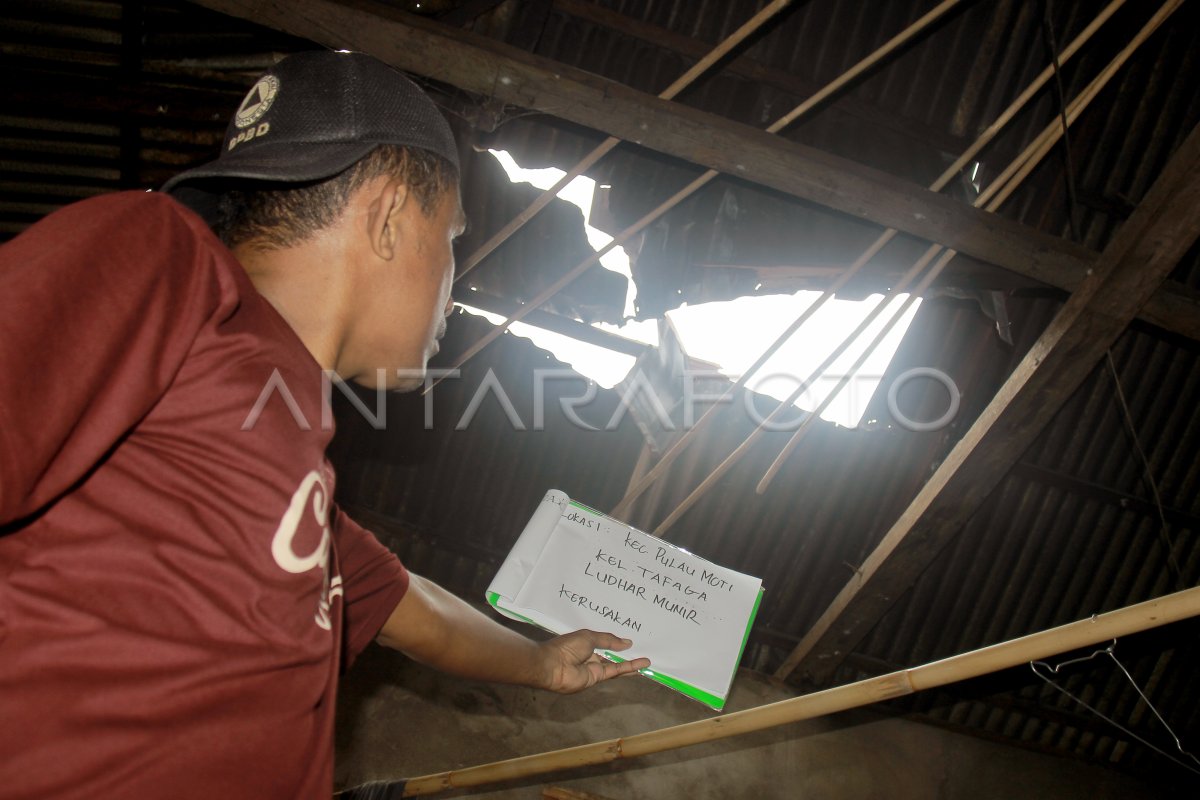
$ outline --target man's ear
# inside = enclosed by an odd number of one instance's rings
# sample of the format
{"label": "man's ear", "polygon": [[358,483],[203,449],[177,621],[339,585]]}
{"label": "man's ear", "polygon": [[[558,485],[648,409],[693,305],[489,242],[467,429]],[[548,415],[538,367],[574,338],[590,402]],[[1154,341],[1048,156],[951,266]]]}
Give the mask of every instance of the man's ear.
{"label": "man's ear", "polygon": [[397,178],[382,179],[376,184],[378,188],[370,202],[368,217],[368,233],[372,249],[381,259],[389,261],[393,259],[400,243],[401,233],[400,217],[409,203],[414,202],[407,184]]}

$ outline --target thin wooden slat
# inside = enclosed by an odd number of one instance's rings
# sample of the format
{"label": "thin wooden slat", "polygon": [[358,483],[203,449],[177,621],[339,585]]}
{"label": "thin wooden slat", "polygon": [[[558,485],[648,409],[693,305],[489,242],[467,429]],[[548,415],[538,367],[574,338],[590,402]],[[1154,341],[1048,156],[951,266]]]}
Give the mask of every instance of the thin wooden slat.
{"label": "thin wooden slat", "polygon": [[[472,33],[443,26],[370,0],[189,0],[196,4],[332,47],[364,51],[398,67],[507,104],[543,112],[854,216],[950,246],[958,251],[1038,281],[1071,291],[1078,286],[1094,263],[1095,251],[927,191],[888,174],[723,118],[652,97],[597,75],[534,55]],[[1164,301],[1161,294],[1151,301],[1146,316],[1160,326],[1187,335],[1195,334],[1194,303]]]}
{"label": "thin wooden slat", "polygon": [[[774,341],[718,400],[709,407],[695,425],[679,438],[647,474],[629,488],[625,495],[610,512],[612,516],[623,518],[634,501],[665,473],[670,466],[697,437],[708,428],[724,408],[723,403],[739,389],[827,302],[888,244],[898,232],[893,228],[888,228]],[[1050,79],[1055,69],[1049,64],[946,170],[929,186],[932,191],[940,191],[980,152],[998,135]],[[1096,31],[1124,4],[1125,0],[1112,0],[1058,56],[1060,64],[1067,63],[1087,42]],[[898,293],[894,288],[907,285],[908,279],[901,277],[887,298],[880,302],[870,316],[868,322]],[[839,356],[866,326],[861,324],[832,358]],[[988,190],[1003,188],[1003,174]],[[823,368],[800,385],[808,384],[823,372]],[[1019,163],[1026,157],[1022,155],[1015,163]],[[782,405],[790,406],[793,401],[789,400]],[[979,201],[987,201],[981,194]]]}
{"label": "thin wooden slat", "polygon": [[1080,275],[1090,267],[1095,255],[1089,249],[941,196],[896,177],[743,124],[654,97],[602,77],[519,50],[463,30],[448,28],[370,0],[296,0],[287,4],[270,0],[191,0],[197,4],[256,22],[327,46],[364,51],[398,67],[504,103],[548,113],[622,139],[888,227],[893,227],[1022,274],[1029,268],[1065,279]]}
{"label": "thin wooden slat", "polygon": [[1200,130],[1193,130],[1128,221],[1120,228],[1091,276],[1071,298],[914,500],[776,673],[783,678],[802,666],[809,679],[822,682],[906,590],[977,509],[1078,386],[1200,235]]}
{"label": "thin wooden slat", "polygon": [[[609,137],[584,157],[552,186],[546,190],[516,217],[504,226],[467,258],[459,268],[455,281],[460,281],[480,263],[539,213],[572,181],[596,163],[622,141],[616,137]],[[708,53],[657,96],[663,99],[670,100],[704,74],[733,50],[791,4],[793,0],[774,0]]]}

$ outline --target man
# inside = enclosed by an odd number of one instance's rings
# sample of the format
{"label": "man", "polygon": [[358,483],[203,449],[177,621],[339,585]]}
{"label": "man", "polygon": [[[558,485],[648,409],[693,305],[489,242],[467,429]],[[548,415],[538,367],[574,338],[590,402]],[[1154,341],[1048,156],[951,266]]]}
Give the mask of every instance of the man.
{"label": "man", "polygon": [[462,229],[455,141],[433,103],[397,72],[361,54],[321,52],[288,57],[255,84],[233,117],[220,158],[174,178],[165,188],[204,213],[203,219],[167,194],[132,192],[84,201],[57,212],[0,249],[0,370],[6,389],[0,416],[0,793],[6,797],[326,798],[331,794],[333,709],[338,674],[373,639],[457,675],[571,692],[646,666],[644,658],[616,666],[593,652],[630,646],[613,635],[581,631],[538,644],[507,630],[404,566],[332,504],[334,477],[324,454],[333,432],[321,429],[322,370],[370,386],[412,389],[444,330],[453,271],[452,240]]}

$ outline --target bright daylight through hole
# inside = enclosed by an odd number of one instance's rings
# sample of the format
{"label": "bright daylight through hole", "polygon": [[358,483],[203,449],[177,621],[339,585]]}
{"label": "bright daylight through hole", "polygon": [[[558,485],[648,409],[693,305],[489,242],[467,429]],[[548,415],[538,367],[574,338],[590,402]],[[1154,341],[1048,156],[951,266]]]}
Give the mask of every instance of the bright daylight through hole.
{"label": "bright daylight through hole", "polygon": [[[736,379],[820,295],[816,292],[800,292],[793,295],[754,296],[679,308],[667,313],[688,355],[718,365],[722,373]],[[829,300],[747,383],[752,390],[783,401],[804,382],[839,343],[846,339],[882,298],[876,294],[862,301]],[[617,353],[518,321],[510,328],[513,334],[527,338],[602,387],[612,388],[626,376],[634,363],[633,356]],[[856,427],[920,304],[917,299],[820,416],[845,427]],[[839,359],[798,398],[795,405],[811,412],[824,401],[908,296],[901,295],[862,333]],[[545,191],[566,174],[557,168],[522,169],[506,151],[491,151],[514,183],[527,182]],[[658,344],[656,322],[628,320],[622,327],[596,323],[592,326],[652,345]],[[557,195],[579,207],[588,221],[596,182],[580,175]],[[628,258],[622,248],[615,248],[601,259],[601,266],[631,278]],[[592,246],[598,250],[612,240],[609,235],[588,225],[585,230]],[[500,325],[504,318],[460,303],[464,309]],[[625,314],[632,316],[634,287],[631,279]]]}

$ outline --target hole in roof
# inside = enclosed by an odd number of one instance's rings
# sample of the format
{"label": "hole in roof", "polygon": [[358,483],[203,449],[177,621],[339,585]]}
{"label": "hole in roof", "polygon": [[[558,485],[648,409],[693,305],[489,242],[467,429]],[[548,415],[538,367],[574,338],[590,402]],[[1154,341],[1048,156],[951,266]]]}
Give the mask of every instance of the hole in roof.
{"label": "hole in roof", "polygon": [[[805,291],[790,295],[745,296],[729,301],[683,306],[667,313],[688,355],[717,364],[723,374],[737,380],[793,321],[821,295],[817,292]],[[833,299],[824,304],[747,382],[748,388],[781,401],[786,400],[854,330],[880,301],[883,295],[873,295],[862,301]],[[823,419],[848,427],[857,427],[921,302],[917,299],[820,415]],[[892,300],[884,310],[794,403],[803,410],[813,411],[821,405],[908,297],[902,294]]]}
{"label": "hole in roof", "polygon": [[[667,313],[688,355],[718,365],[722,373],[735,379],[820,295],[816,292],[802,292],[792,295],[747,296],[728,301],[681,307]],[[825,304],[747,383],[752,390],[784,401],[881,300],[878,294],[861,301],[833,299]],[[601,386],[612,388],[629,373],[635,358],[517,321],[509,331],[532,341]],[[920,304],[918,299],[821,415],[823,419],[848,427],[856,427]],[[796,400],[797,406],[810,412],[819,406],[908,296],[901,295],[864,331],[830,369]],[[598,251],[613,238],[588,224],[596,182],[582,175],[569,183],[557,196],[581,208],[589,243]],[[527,182],[544,191],[559,181],[566,172],[557,168],[523,169],[506,151],[491,150],[513,183]],[[628,320],[621,327],[596,322],[591,326],[654,346],[658,344],[657,322]],[[628,257],[619,246],[602,257],[601,266],[630,278],[625,314],[632,318],[634,290]],[[504,318],[461,303],[464,309],[500,325]]]}
{"label": "hole in roof", "polygon": [[[617,352],[518,321],[509,329],[513,334],[530,339],[535,345],[551,352],[560,360],[605,388],[612,388],[628,374],[635,361],[634,356]],[[572,181],[556,196],[579,207],[584,215],[586,235],[591,246],[598,251],[613,239],[609,235],[589,225],[592,200],[596,186],[594,180],[581,175]],[[524,169],[505,151],[491,150],[513,183],[527,182],[542,191],[556,184],[566,173],[558,168]],[[620,326],[594,322],[591,327],[654,346],[658,344],[657,325],[655,321],[636,321],[630,319]],[[625,309],[626,317],[632,316],[634,288],[628,258],[622,248],[616,247],[601,258],[600,265],[630,279]],[[460,303],[467,312],[483,316],[498,325],[504,318]]]}

